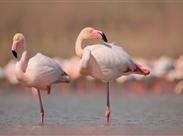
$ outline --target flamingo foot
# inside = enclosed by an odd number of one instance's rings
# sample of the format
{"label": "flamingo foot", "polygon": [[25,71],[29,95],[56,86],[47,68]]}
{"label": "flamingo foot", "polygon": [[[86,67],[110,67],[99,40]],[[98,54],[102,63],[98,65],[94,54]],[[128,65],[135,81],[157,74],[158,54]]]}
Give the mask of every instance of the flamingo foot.
{"label": "flamingo foot", "polygon": [[44,111],[40,112],[40,124],[43,125],[44,125]]}
{"label": "flamingo foot", "polygon": [[136,63],[136,68],[134,72],[138,72],[136,73],[141,74],[145,76],[150,74],[150,70],[147,69],[142,67],[141,65],[137,64]]}
{"label": "flamingo foot", "polygon": [[108,108],[107,106],[105,114],[106,120],[106,126],[110,125],[109,124],[110,112],[109,106]]}

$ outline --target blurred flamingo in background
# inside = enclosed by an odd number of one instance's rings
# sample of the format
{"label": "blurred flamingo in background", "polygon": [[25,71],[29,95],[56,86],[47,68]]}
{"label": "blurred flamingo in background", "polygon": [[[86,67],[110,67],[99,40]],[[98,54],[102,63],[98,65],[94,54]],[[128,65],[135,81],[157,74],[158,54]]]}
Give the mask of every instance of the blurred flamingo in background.
{"label": "blurred flamingo in background", "polygon": [[183,55],[181,55],[177,60],[175,63],[175,69],[170,72],[168,76],[168,79],[173,81],[177,81],[179,82],[175,85],[174,92],[177,94],[181,94],[183,90]]}
{"label": "blurred flamingo in background", "polygon": [[181,94],[183,90],[183,80],[179,81],[178,82],[175,86],[174,88],[174,92],[177,94]]}
{"label": "blurred flamingo in background", "polygon": [[77,89],[79,94],[83,94],[84,86],[83,80],[81,79],[80,78],[79,67],[78,68],[79,62],[79,57],[75,56],[71,56],[73,57],[66,59],[62,59],[58,57],[54,58],[55,61],[58,62],[58,63],[67,74],[69,75],[73,82],[72,81],[72,85],[75,87],[73,88],[77,88],[76,91]]}
{"label": "blurred flamingo in background", "polygon": [[64,67],[65,59],[63,59],[59,57],[54,57],[53,60],[56,61],[57,65],[58,63],[60,67],[63,68]]}
{"label": "blurred flamingo in background", "polygon": [[158,78],[166,79],[167,76],[170,71],[174,69],[174,62],[175,64],[174,60],[169,57],[165,56],[163,56],[161,57],[155,61],[153,65],[153,69],[154,75]]}
{"label": "blurred flamingo in background", "polygon": [[183,55],[181,55],[177,60],[175,63],[175,68],[173,72],[174,75],[171,75],[177,80],[183,80]]}
{"label": "blurred flamingo in background", "polygon": [[[80,32],[78,37],[77,38],[75,48],[76,55],[80,57],[80,62],[79,69],[81,74],[86,76],[89,75],[97,79],[101,80],[106,81],[107,93],[107,101],[106,106],[107,104],[105,116],[106,116],[106,125],[110,124],[109,123],[110,111],[109,82],[121,76],[122,75],[127,75],[133,73],[144,75],[147,75],[151,72],[147,69],[143,68],[138,64],[134,63],[132,59],[130,57],[124,50],[124,49],[108,42],[106,37],[103,32],[90,27],[86,27]],[[97,44],[88,46],[83,49],[82,44],[83,40],[87,40],[88,39],[103,39],[104,43],[101,44]]]}
{"label": "blurred flamingo in background", "polygon": [[70,78],[74,80],[80,77],[79,68],[77,67],[79,64],[79,58],[76,56],[74,56],[68,59],[62,59],[58,57],[55,57],[54,59],[60,66],[70,77]]}
{"label": "blurred flamingo in background", "polygon": [[174,69],[170,70],[166,78],[166,79],[170,81],[181,80],[183,79],[183,55],[181,56],[176,60],[174,65]]}
{"label": "blurred flamingo in background", "polygon": [[77,67],[79,64],[79,58],[76,56],[71,57],[70,60],[69,58],[65,64],[64,68],[63,69],[70,75],[71,79],[74,79],[72,80],[77,79],[80,77],[79,68]]}
{"label": "blurred flamingo in background", "polygon": [[12,85],[17,85],[18,83],[18,81],[15,74],[15,69],[16,61],[15,60],[11,60],[8,62],[9,63],[5,65],[4,70],[4,75],[7,81],[8,79],[9,83],[14,84]]}
{"label": "blurred flamingo in background", "polygon": [[3,68],[0,67],[0,79],[3,79],[4,77],[4,72]]}
{"label": "blurred flamingo in background", "polygon": [[83,95],[84,93],[85,84],[84,83],[83,78],[79,78],[81,77],[79,70],[79,66],[78,68],[80,60],[78,56],[72,56],[71,58],[67,60],[63,69],[70,75],[71,79],[73,79],[74,82],[72,82],[74,86],[74,88],[78,91],[76,92],[80,95]]}
{"label": "blurred flamingo in background", "polygon": [[[50,93],[51,87],[51,85],[55,83],[68,82],[70,81],[69,77],[59,66],[54,60],[48,57],[43,55],[40,53],[38,53],[33,57],[29,59],[28,57],[28,53],[26,49],[25,39],[23,35],[24,34],[18,33],[14,35],[13,40],[12,48],[11,49],[13,54],[16,59],[17,57],[19,61],[16,64],[15,69],[15,73],[17,78],[19,82],[25,86],[29,87],[36,88],[38,95],[40,106],[41,111],[40,112],[40,120],[42,125],[44,122],[44,111],[43,107],[40,93],[40,89],[45,90],[47,90],[49,94]],[[19,48],[21,52],[20,51],[21,54],[19,58],[19,55],[18,57],[16,52],[17,48]]]}
{"label": "blurred flamingo in background", "polygon": [[[62,69],[70,76],[64,69],[65,69],[65,64],[67,63],[67,59],[65,59],[58,57],[54,57],[53,60],[57,62],[55,63],[58,63],[61,69]],[[69,85],[67,84],[58,84],[59,89],[63,96],[64,95],[68,95],[69,91],[70,83]]]}

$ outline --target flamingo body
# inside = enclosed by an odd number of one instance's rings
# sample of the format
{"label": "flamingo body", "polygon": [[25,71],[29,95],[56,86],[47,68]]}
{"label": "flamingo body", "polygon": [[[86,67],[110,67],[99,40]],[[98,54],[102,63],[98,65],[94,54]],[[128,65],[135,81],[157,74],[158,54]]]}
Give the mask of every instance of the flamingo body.
{"label": "flamingo body", "polygon": [[[44,90],[48,88],[46,87],[51,85],[51,84],[69,80],[69,78],[65,76],[63,76],[64,74],[64,72],[55,61],[48,57],[40,53],[37,53],[35,56],[29,59],[26,59],[27,61],[23,63],[24,62],[17,62],[16,67],[16,75],[19,81],[20,80],[26,86],[38,88]],[[25,73],[24,73],[26,78],[22,77],[20,73],[21,69],[21,67],[25,67]],[[24,57],[24,54],[21,56]],[[27,64],[27,68],[26,66]]]}
{"label": "flamingo body", "polygon": [[137,65],[135,64],[131,58],[125,51],[123,48],[110,43],[103,43],[105,44],[100,44],[92,45],[85,47],[83,51],[83,55],[80,61],[80,70],[82,74],[89,75],[101,80],[108,81],[114,80],[122,75],[130,74],[131,73],[136,72]]}
{"label": "flamingo body", "polygon": [[9,83],[14,84],[12,85],[17,85],[18,83],[18,81],[16,77],[15,71],[16,61],[12,60],[10,60],[6,66],[4,68],[4,75],[7,81],[8,79]]}
{"label": "flamingo body", "polygon": [[23,52],[21,54],[19,60],[16,64],[15,69],[15,73],[16,77],[20,83],[24,85],[24,86],[36,88],[37,90],[39,100],[40,108],[40,119],[42,125],[44,122],[44,111],[42,102],[41,98],[40,89],[43,90],[47,90],[48,94],[50,94],[51,86],[52,84],[56,83],[65,82],[69,82],[70,80],[69,76],[68,76],[54,60],[40,53],[38,53],[33,57],[29,59],[28,56],[25,44],[25,39],[23,35],[23,34],[18,33],[13,37],[12,52],[16,59],[17,58],[18,58],[16,51],[16,50],[18,47],[22,49]]}
{"label": "flamingo body", "polygon": [[[89,75],[95,78],[106,81],[107,82],[106,87],[107,93],[106,114],[105,112],[106,120],[106,125],[110,124],[109,123],[110,109],[109,81],[113,80],[121,76],[122,75],[127,75],[131,73],[134,73],[143,75],[147,75],[151,72],[147,69],[143,68],[139,65],[134,63],[129,55],[125,52],[123,48],[107,42],[107,38],[103,32],[90,27],[86,27],[80,32],[78,37],[77,38],[75,48],[76,55],[81,58],[80,61],[79,70],[82,75]],[[88,39],[102,39],[106,42],[102,44],[97,44],[88,46],[83,49],[82,46],[82,42]]]}

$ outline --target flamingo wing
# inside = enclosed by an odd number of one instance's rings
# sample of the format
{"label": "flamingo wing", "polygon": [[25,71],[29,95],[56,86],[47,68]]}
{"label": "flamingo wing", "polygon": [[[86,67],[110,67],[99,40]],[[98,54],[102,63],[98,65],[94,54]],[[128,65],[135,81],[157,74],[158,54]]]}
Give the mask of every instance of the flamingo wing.
{"label": "flamingo wing", "polygon": [[42,53],[37,53],[34,57],[30,58],[28,64],[26,71],[26,75],[29,77],[31,84],[35,86],[40,86],[38,87],[43,88],[51,84],[59,81],[62,80],[63,77],[61,76],[65,73],[64,72],[54,60],[48,57],[41,54]]}
{"label": "flamingo wing", "polygon": [[110,80],[112,80],[122,75],[124,70],[125,71],[128,68],[132,70],[134,70],[136,66],[132,59],[131,58],[124,50],[124,49],[113,44],[109,43],[104,43],[106,44],[99,44],[87,46],[84,50],[85,53],[85,50],[90,50],[91,52],[91,56],[92,56],[89,62],[90,72],[91,72],[90,74],[96,78],[109,81]]}

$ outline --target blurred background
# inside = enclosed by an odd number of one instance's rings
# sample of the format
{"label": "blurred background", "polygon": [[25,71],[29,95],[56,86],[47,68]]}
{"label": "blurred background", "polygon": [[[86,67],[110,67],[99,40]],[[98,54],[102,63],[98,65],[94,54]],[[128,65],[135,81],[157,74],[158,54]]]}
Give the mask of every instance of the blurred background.
{"label": "blurred background", "polygon": [[[118,115],[115,119],[113,115],[113,122],[117,121],[117,124],[113,123],[113,127],[118,126],[117,131],[123,130],[128,133],[131,126],[124,128],[124,124],[132,125],[141,123],[142,127],[134,129],[140,131],[133,131],[135,134],[139,132],[160,132],[164,134],[171,131],[181,133],[183,121],[182,108],[183,101],[181,96],[183,89],[183,21],[183,3],[180,1],[169,2],[163,1],[149,2],[143,1],[125,1],[121,2],[117,1],[113,2],[109,1],[82,1],[78,2],[66,1],[19,1],[0,1],[0,91],[0,105],[2,108],[0,111],[0,117],[4,117],[11,111],[15,115],[8,114],[8,118],[0,118],[0,130],[5,130],[2,132],[7,132],[5,124],[11,125],[14,124],[25,124],[18,127],[18,133],[22,127],[27,123],[33,122],[31,118],[24,117],[25,121],[19,120],[19,112],[25,111],[25,115],[30,109],[23,105],[19,107],[20,103],[25,103],[25,100],[19,101],[26,95],[25,99],[32,95],[30,90],[19,85],[14,75],[14,71],[15,61],[10,51],[12,42],[12,38],[15,33],[19,32],[24,33],[28,47],[28,50],[32,56],[39,52],[54,58],[72,78],[72,82],[68,85],[64,84],[53,87],[53,96],[49,97],[52,101],[47,99],[46,105],[56,113],[55,118],[49,115],[47,120],[53,123],[55,121],[59,124],[64,121],[69,125],[76,121],[80,120],[81,125],[89,123],[93,125],[93,121],[98,120],[97,125],[101,123],[104,119],[99,117],[103,116],[105,98],[105,87],[103,82],[86,77],[80,76],[77,67],[79,60],[75,55],[74,48],[76,38],[83,27],[90,26],[102,31],[105,33],[109,41],[123,47],[133,58],[133,59],[151,70],[151,74],[146,77],[131,75],[127,77],[121,77],[111,84],[112,101],[113,105],[117,104],[118,106],[122,104],[121,110],[129,109],[125,112],[114,107],[113,112]],[[83,120],[76,115],[72,118],[65,116],[74,110],[77,111],[81,108],[81,115],[90,115]],[[140,96],[140,98],[124,99],[120,99],[130,95],[129,94]],[[54,101],[60,101],[61,96],[63,103],[70,103],[67,105],[56,105]],[[68,97],[71,92],[79,96],[79,100],[75,97]],[[132,118],[124,116],[134,112],[136,116]],[[147,94],[152,94],[157,98],[147,97],[143,97]],[[65,109],[64,117],[60,115],[61,109]],[[101,112],[97,106],[102,100],[101,109],[103,105]],[[85,107],[84,103],[91,104],[90,109]],[[26,103],[28,106],[33,100],[27,99]],[[134,110],[135,107],[139,107],[142,111]],[[94,97],[86,96],[88,94],[95,94]],[[28,127],[23,129],[33,132]],[[145,110],[148,115],[142,116]],[[113,134],[115,129],[108,131]],[[143,129],[150,124],[149,129]],[[21,94],[24,92],[23,96],[15,96]],[[12,99],[8,102],[6,98]],[[102,113],[94,115],[91,113]],[[45,133],[52,131],[48,129]],[[9,110],[14,107],[16,110]],[[159,117],[163,112],[164,116]],[[177,98],[177,93],[181,98]],[[14,102],[16,106],[11,106]],[[8,122],[4,119],[12,120]],[[170,126],[180,126],[175,128]],[[7,105],[12,108],[6,108]],[[99,118],[90,118],[94,116]],[[169,123],[166,122],[169,117]],[[134,111],[138,111],[137,115]],[[148,120],[149,116],[152,120]],[[36,108],[35,111],[37,116]],[[62,94],[58,96],[55,95]]]}
{"label": "blurred background", "polygon": [[40,1],[36,2],[27,1],[27,2],[20,1],[16,2],[0,2],[0,14],[1,18],[0,25],[0,65],[4,65],[12,57],[9,52],[11,45],[13,35],[17,32],[22,32],[26,38],[29,50],[33,56],[38,51],[53,57],[57,56],[65,58],[75,55],[74,50],[75,41],[81,29],[87,26],[91,26],[96,28],[105,32],[110,42],[113,42],[124,47],[133,57],[143,57],[147,58],[158,57],[163,55],[167,55],[176,59],[182,53],[183,49],[183,8],[183,4],[170,2],[169,3],[163,2],[109,2],[102,1],[100,2],[53,2],[49,1],[45,2]]}
{"label": "blurred background", "polygon": [[[39,52],[54,58],[65,68],[64,70],[71,74],[73,73],[69,72],[69,67],[73,71],[70,67],[77,64],[80,61],[75,56],[74,48],[76,39],[81,29],[87,26],[91,26],[104,32],[107,36],[109,41],[123,47],[135,60],[151,69],[151,76],[156,77],[161,77],[165,78],[165,74],[171,80],[182,78],[182,58],[176,64],[176,62],[181,56],[183,52],[183,7],[183,3],[179,2],[167,2],[163,1],[155,2],[121,2],[99,1],[92,2],[90,1],[85,2],[47,1],[43,2],[39,1],[22,1],[8,2],[2,1],[0,4],[0,14],[1,18],[0,23],[0,55],[1,77],[6,77],[7,73],[13,72],[10,67],[10,71],[7,65],[9,61],[11,66],[14,62],[10,62],[13,58],[10,50],[12,42],[12,38],[15,33],[20,32],[25,35],[29,51],[32,56]],[[62,64],[66,62],[70,64]],[[79,71],[75,70],[75,74]]]}

